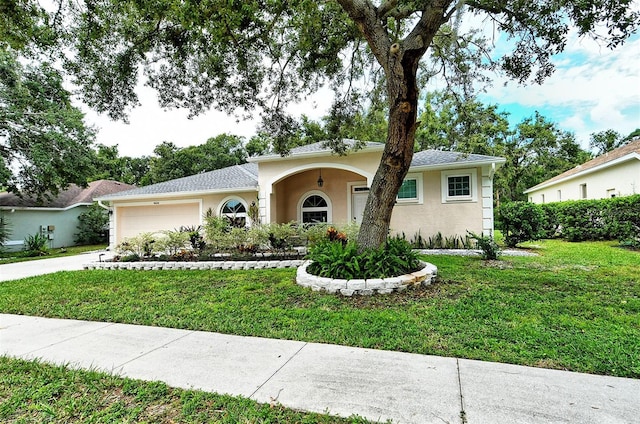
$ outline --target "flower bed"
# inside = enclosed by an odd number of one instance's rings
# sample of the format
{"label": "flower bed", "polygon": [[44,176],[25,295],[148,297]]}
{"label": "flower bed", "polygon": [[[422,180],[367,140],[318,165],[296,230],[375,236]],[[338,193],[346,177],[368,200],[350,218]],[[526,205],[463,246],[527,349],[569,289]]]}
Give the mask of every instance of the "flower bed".
{"label": "flower bed", "polygon": [[415,272],[395,277],[372,279],[353,279],[349,280],[328,278],[316,276],[308,273],[306,268],[313,262],[309,261],[305,261],[297,270],[296,283],[304,287],[309,287],[315,291],[325,291],[329,293],[339,293],[346,296],[361,295],[371,295],[375,293],[386,294],[396,291],[402,291],[412,286],[421,285],[429,285],[437,275],[437,267],[432,264],[420,261],[424,266],[419,270]]}

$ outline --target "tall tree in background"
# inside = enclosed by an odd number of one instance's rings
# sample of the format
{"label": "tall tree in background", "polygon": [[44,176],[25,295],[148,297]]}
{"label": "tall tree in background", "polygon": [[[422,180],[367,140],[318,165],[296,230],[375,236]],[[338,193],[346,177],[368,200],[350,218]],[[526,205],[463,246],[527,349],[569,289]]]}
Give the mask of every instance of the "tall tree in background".
{"label": "tall tree in background", "polygon": [[610,129],[590,134],[590,148],[595,150],[596,156],[609,152],[618,148],[627,143],[627,140],[623,136],[614,130]]}
{"label": "tall tree in background", "polygon": [[118,150],[118,146],[106,146],[98,143],[93,162],[93,172],[89,179],[93,180],[106,179],[119,181],[128,184],[142,186],[150,169],[150,162],[151,158],[147,156],[137,157],[120,156]]}
{"label": "tall tree in background", "polygon": [[424,111],[420,116],[421,126],[416,133],[416,149],[421,150],[431,149],[500,156],[504,153],[501,147],[510,133],[509,123],[507,119],[507,114],[497,112],[498,105],[485,105],[472,96],[464,99],[460,99],[448,92],[427,93]]}
{"label": "tall tree in background", "polygon": [[572,133],[560,130],[557,125],[536,112],[535,116],[525,119],[517,125],[515,131],[506,139],[503,150],[503,154],[507,160],[501,168],[494,184],[497,200],[526,200],[524,190],[576,166],[590,159],[590,154],[582,149]]}
{"label": "tall tree in background", "polygon": [[180,148],[171,142],[163,142],[154,149],[155,156],[151,157],[149,173],[142,179],[141,184],[145,185],[157,183],[226,167],[233,165],[245,163],[247,154],[243,142],[243,138],[234,135],[222,134],[207,140],[205,144]]}
{"label": "tall tree in background", "polygon": [[59,72],[47,63],[23,66],[18,60],[17,54],[0,43],[0,188],[19,194],[30,195],[40,199],[56,194],[70,184],[86,185],[87,179],[91,172],[91,146],[94,140],[94,131],[85,125],[83,113],[71,104],[71,95],[63,86],[62,77]]}
{"label": "tall tree in background", "polygon": [[[532,79],[539,83],[553,71],[550,55],[563,51],[571,25],[581,35],[595,35],[605,38],[610,48],[620,44],[635,30],[640,17],[632,8],[632,0],[606,0],[525,2],[520,0],[439,0],[401,1],[340,0],[321,2],[306,0],[240,0],[199,2],[178,0],[147,2],[128,0],[69,2],[58,0],[57,16],[64,15],[65,30],[76,56],[66,66],[74,74],[88,104],[115,117],[125,117],[128,107],[138,102],[135,92],[140,67],[144,68],[149,85],[157,89],[162,106],[187,107],[194,115],[212,107],[228,111],[261,109],[275,136],[275,151],[288,152],[290,120],[284,111],[288,103],[316,90],[328,81],[336,93],[332,114],[337,131],[361,108],[356,81],[373,74],[384,80],[388,122],[385,149],[371,187],[358,239],[361,248],[378,246],[385,241],[396,196],[412,160],[417,119],[420,62],[439,36],[441,27],[455,28],[456,16],[464,11],[493,22],[496,29],[512,39],[514,49],[495,62],[508,76],[523,82]],[[450,38],[464,42],[467,35],[448,32]],[[457,67],[460,75],[473,72],[472,66]],[[24,10],[33,4],[34,0],[23,0],[18,3]],[[602,26],[606,27],[606,34],[594,34]]]}

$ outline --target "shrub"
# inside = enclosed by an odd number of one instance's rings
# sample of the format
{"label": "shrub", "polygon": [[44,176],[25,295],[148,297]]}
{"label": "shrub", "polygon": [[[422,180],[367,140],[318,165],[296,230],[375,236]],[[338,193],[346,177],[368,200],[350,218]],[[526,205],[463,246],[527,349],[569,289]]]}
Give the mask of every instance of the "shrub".
{"label": "shrub", "polygon": [[144,232],[134,237],[124,239],[116,248],[117,252],[122,255],[136,255],[141,258],[147,258],[151,257],[156,253],[163,253],[157,251],[155,246],[156,244],[156,234],[148,232]]}
{"label": "shrub", "polygon": [[401,275],[418,270],[420,265],[417,253],[413,251],[410,244],[398,237],[388,239],[385,244],[377,249],[372,249],[358,252],[357,244],[353,241],[344,242],[338,239],[333,241],[325,240],[317,243],[311,247],[308,258],[314,262],[308,267],[308,271],[312,274],[327,278],[348,279],[359,279],[382,278]]}
{"label": "shrub", "polygon": [[199,252],[206,248],[206,243],[202,234],[202,226],[183,226],[177,231],[183,232],[188,234],[189,241],[191,245],[192,250]]}
{"label": "shrub", "polygon": [[472,232],[468,232],[471,239],[475,240],[478,247],[482,252],[482,258],[486,260],[497,260],[501,253],[501,249],[495,241],[492,236],[478,235]]}
{"label": "shrub", "polygon": [[39,233],[33,235],[29,235],[25,238],[24,245],[24,249],[27,253],[27,256],[43,256],[48,254],[48,245],[47,247],[49,241],[47,237]]}
{"label": "shrub", "polygon": [[559,206],[562,237],[570,241],[575,242],[591,240],[601,240],[610,239],[611,235],[607,227],[607,223],[604,217],[603,201],[597,200],[581,200],[577,201],[569,201],[560,203]]}
{"label": "shrub", "polygon": [[503,204],[499,207],[497,212],[498,216],[497,222],[497,226],[503,233],[505,240],[505,244],[509,247],[514,247],[519,243],[526,241],[539,239],[543,233],[543,224],[544,216],[542,210],[539,205],[527,202],[512,202]]}
{"label": "shrub", "polygon": [[158,234],[155,234],[155,240],[154,251],[168,254],[169,255],[174,255],[190,246],[189,236],[188,232],[166,230]]}
{"label": "shrub", "polygon": [[626,197],[619,197],[608,200],[605,204],[605,211],[604,215],[607,222],[607,227],[610,232],[612,237],[619,239],[622,245],[636,248],[640,248],[640,195],[635,195]]}
{"label": "shrub", "polygon": [[77,226],[78,231],[75,235],[75,242],[79,245],[100,244],[108,242],[108,227],[109,219],[108,212],[95,203],[90,206],[82,213],[78,217],[79,222]]}

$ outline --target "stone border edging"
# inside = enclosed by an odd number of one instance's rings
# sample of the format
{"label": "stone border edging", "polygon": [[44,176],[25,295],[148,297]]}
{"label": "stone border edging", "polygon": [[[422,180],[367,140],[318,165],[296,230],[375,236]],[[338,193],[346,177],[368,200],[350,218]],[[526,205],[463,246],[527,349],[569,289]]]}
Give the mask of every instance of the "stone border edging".
{"label": "stone border edging", "polygon": [[411,286],[421,285],[425,286],[430,284],[437,275],[437,268],[435,265],[421,261],[423,268],[413,273],[394,277],[379,279],[357,279],[349,280],[325,278],[317,276],[307,273],[306,269],[312,262],[308,260],[298,267],[296,278],[296,283],[304,287],[309,287],[315,291],[325,291],[329,293],[339,293],[345,296],[360,295],[371,295],[375,293],[388,294],[394,291],[402,291]]}
{"label": "stone border edging", "polygon": [[214,270],[218,269],[225,270],[271,269],[278,268],[291,268],[298,267],[303,264],[304,260],[271,260],[269,261],[208,261],[186,262],[165,261],[127,262],[94,262],[82,265],[84,269],[104,269],[115,270],[120,269],[143,270]]}

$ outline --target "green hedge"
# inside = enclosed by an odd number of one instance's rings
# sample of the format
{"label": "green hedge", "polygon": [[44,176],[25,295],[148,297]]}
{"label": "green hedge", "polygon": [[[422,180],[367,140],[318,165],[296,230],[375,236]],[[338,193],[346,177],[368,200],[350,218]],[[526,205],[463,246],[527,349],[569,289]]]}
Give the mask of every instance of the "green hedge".
{"label": "green hedge", "polygon": [[[521,235],[512,238],[518,242],[525,241],[524,234],[532,239],[539,237],[548,238],[560,237],[571,241],[619,240],[624,243],[636,246],[640,245],[640,195],[597,200],[590,200],[568,201],[534,205],[530,203],[526,206],[524,202],[515,202],[506,204],[497,209],[496,225],[505,235],[512,234]],[[540,229],[540,231],[523,231],[528,228]],[[534,209],[538,209],[539,213],[535,213]]]}

